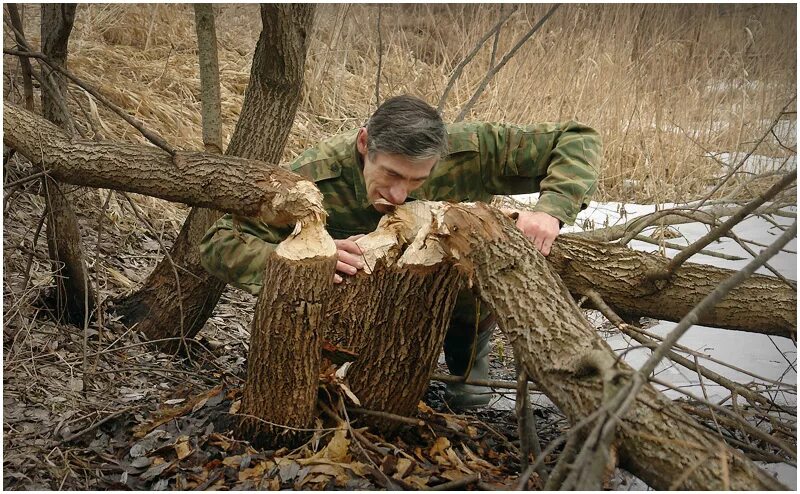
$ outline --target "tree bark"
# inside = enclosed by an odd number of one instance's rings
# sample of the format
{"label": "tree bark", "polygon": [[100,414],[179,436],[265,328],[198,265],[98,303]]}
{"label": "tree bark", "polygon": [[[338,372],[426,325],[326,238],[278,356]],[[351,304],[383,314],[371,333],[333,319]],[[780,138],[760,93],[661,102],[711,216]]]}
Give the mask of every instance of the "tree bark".
{"label": "tree bark", "polygon": [[[566,287],[552,271],[545,259],[515,227],[497,211],[479,205],[475,207],[453,206],[445,209],[439,235],[447,250],[458,260],[458,265],[474,283],[475,288],[497,316],[499,326],[507,335],[526,372],[574,423],[586,417],[603,405],[603,385],[599,376],[616,364],[623,372],[632,370],[623,362],[618,363],[613,351],[598,336],[583,316]],[[751,461],[703,428],[669,400],[648,385],[641,392],[636,402],[623,417],[618,432],[621,464],[655,489],[679,488],[697,490],[722,489],[728,480],[731,489],[761,490],[785,488]],[[685,472],[691,472],[680,486],[671,486],[672,482]],[[720,451],[725,453],[724,467],[719,460]]]}
{"label": "tree bark", "polygon": [[[375,231],[356,241],[364,253],[365,270],[336,287],[326,339],[359,355],[347,375],[350,388],[366,408],[402,415],[412,415],[428,384],[430,374],[434,371],[462,281],[460,274],[451,264],[441,262],[445,255],[438,246],[422,244],[430,228],[430,213],[424,202],[410,204],[383,218]],[[385,430],[398,424],[370,418],[371,423]]]}
{"label": "tree bark", "polygon": [[201,96],[203,131],[203,141],[206,151],[215,154],[222,154],[223,148],[221,126],[221,101],[219,83],[219,70],[214,12],[212,4],[195,4],[195,25],[197,38],[201,85]]}
{"label": "tree bark", "polygon": [[288,238],[267,258],[263,287],[258,297],[251,332],[247,380],[244,386],[239,434],[255,444],[265,447],[293,447],[305,441],[309,434],[303,430],[313,425],[320,371],[322,337],[329,320],[327,316],[337,258],[335,244],[324,228],[321,218],[303,225],[299,233]]}
{"label": "tree bark", "polygon": [[[283,4],[261,6],[263,28],[255,50],[250,79],[239,120],[227,150],[228,155],[271,162],[278,162],[292,125],[301,94],[308,41],[315,6],[306,4]],[[219,300],[225,285],[205,271],[199,261],[197,246],[205,233],[220,216],[217,211],[193,210],[187,218],[172,250],[172,259],[180,268],[176,279],[169,261],[165,259],[156,267],[139,291],[118,302],[118,309],[127,325],[138,323],[138,328],[151,338],[155,339],[179,336],[192,337],[202,328]],[[212,182],[221,179],[221,173],[215,173]],[[179,322],[181,318],[189,324],[182,329]],[[174,297],[179,284],[181,289],[181,297]]]}
{"label": "tree bark", "polygon": [[[593,288],[616,313],[630,317],[647,317],[677,322],[718,285],[731,274],[730,270],[707,265],[688,263],[683,264],[670,279],[653,281],[647,278],[646,274],[664,269],[670,260],[662,257],[611,244],[601,244],[571,235],[563,235],[557,240],[547,260],[575,297],[580,297]],[[701,318],[698,324],[792,338],[796,338],[796,290],[777,278],[763,275],[754,275],[735,289],[712,310]]]}
{"label": "tree bark", "polygon": [[[53,266],[55,286],[54,303],[56,319],[83,326],[94,307],[95,300],[86,268],[78,222],[69,201],[53,178],[45,177],[47,228],[46,233],[49,255]],[[41,9],[41,35],[43,52],[56,64],[65,65],[68,53],[68,43],[74,20],[76,4],[42,4]],[[43,116],[63,129],[72,129],[71,115],[65,113],[66,109],[67,83],[60,74],[43,65],[42,74],[57,94],[53,95],[48,91],[41,91]]]}
{"label": "tree bark", "polygon": [[316,191],[314,184],[282,167],[255,160],[197,152],[178,152],[174,159],[162,149],[147,145],[71,139],[62,131],[43,119],[8,102],[4,108],[4,143],[35,163],[49,170],[49,175],[62,182],[85,186],[112,189],[138,193],[195,206],[208,207],[250,216],[259,216],[272,223],[283,225],[291,224],[318,206],[316,199],[309,199],[309,191]]}

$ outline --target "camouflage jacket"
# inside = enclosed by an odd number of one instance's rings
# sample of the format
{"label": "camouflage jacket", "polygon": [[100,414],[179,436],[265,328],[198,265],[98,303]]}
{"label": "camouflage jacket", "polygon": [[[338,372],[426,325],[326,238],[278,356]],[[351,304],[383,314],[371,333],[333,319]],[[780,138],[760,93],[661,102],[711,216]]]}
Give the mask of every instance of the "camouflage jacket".
{"label": "camouflage jacket", "polygon": [[[547,212],[564,223],[572,224],[580,210],[586,207],[594,192],[602,154],[600,138],[593,129],[575,122],[558,124],[548,123],[525,126],[472,122],[447,125],[449,146],[448,155],[440,160],[423,186],[410,194],[408,200],[459,201],[490,201],[495,194],[542,193],[533,210]],[[340,239],[373,231],[382,215],[368,202],[362,169],[362,159],[356,148],[357,129],[333,137],[306,151],[290,165],[291,170],[314,181],[323,194],[328,217],[327,229],[334,238]],[[208,271],[225,281],[254,294],[260,291],[265,258],[292,230],[271,227],[256,219],[226,214],[211,227],[201,242],[201,262]]]}

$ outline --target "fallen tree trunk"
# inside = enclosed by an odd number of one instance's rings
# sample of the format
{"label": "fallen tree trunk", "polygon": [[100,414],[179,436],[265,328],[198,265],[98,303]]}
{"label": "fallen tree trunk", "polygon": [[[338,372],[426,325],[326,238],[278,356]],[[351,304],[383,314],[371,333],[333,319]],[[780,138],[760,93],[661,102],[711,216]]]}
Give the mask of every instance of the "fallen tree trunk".
{"label": "fallen tree trunk", "polygon": [[[439,238],[497,316],[499,326],[507,335],[526,372],[574,423],[590,415],[604,404],[603,387],[600,375],[615,364],[630,372],[625,363],[618,363],[613,352],[588,323],[561,280],[553,274],[545,259],[513,225],[498,212],[482,205],[471,207],[457,205],[445,208],[439,215]],[[621,419],[618,437],[621,465],[656,489],[674,489],[711,490],[727,488],[749,490],[786,489],[739,452],[730,448],[720,439],[697,423],[678,407],[648,384],[640,393],[635,403]],[[677,478],[682,480],[679,485],[672,485]]]}
{"label": "fallen tree trunk", "polygon": [[[557,240],[547,260],[575,297],[583,296],[591,289],[597,291],[606,303],[619,314],[629,317],[646,317],[671,321],[679,321],[712,290],[731,274],[731,270],[701,264],[685,263],[667,280],[649,280],[646,273],[664,270],[670,259],[612,244],[602,244],[572,235],[563,235]],[[796,339],[796,290],[774,276],[754,275],[736,288],[713,309],[699,320],[697,324],[786,337]]]}
{"label": "fallen tree trunk", "polygon": [[313,183],[281,167],[256,160],[198,152],[177,152],[174,156],[154,146],[114,142],[99,142],[70,138],[57,127],[34,114],[7,102],[3,110],[4,143],[48,171],[49,175],[59,181],[76,185],[112,189],[143,194],[171,201],[250,216],[257,216],[274,225],[291,225],[317,206],[308,198],[322,198]]}

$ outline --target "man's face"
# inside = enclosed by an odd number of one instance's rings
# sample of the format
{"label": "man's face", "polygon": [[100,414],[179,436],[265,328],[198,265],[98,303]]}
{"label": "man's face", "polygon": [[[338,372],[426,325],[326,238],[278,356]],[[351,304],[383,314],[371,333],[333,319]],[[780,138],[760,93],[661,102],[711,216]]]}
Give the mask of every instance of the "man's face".
{"label": "man's face", "polygon": [[390,212],[391,206],[375,203],[381,199],[395,205],[402,205],[410,193],[422,186],[425,181],[429,176],[438,159],[434,158],[420,161],[412,161],[401,155],[381,153],[375,153],[371,156],[367,153],[366,142],[366,130],[362,128],[357,139],[358,150],[362,155],[364,162],[363,174],[368,198],[376,210],[382,213]]}

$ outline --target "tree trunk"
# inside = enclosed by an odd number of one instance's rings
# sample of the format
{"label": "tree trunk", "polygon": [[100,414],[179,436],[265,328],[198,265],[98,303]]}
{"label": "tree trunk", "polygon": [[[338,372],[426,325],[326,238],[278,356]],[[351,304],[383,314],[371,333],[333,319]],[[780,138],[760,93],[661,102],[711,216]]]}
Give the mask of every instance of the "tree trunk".
{"label": "tree trunk", "polygon": [[[458,261],[458,265],[474,282],[477,290],[497,316],[499,326],[507,335],[526,372],[574,423],[588,416],[603,405],[603,386],[599,376],[618,361],[613,352],[587,322],[563,283],[551,270],[547,262],[512,224],[498,212],[481,205],[475,207],[453,206],[445,209],[438,235],[445,247]],[[621,464],[655,489],[676,488],[698,490],[724,489],[727,480],[731,489],[757,490],[785,488],[739,452],[730,448],[716,436],[702,427],[669,400],[648,385],[641,392],[636,402],[623,417],[618,432]],[[689,472],[681,485],[673,486],[671,482]],[[632,370],[623,362],[619,362],[623,372]]]}
{"label": "tree trunk", "polygon": [[[725,279],[733,273],[729,270],[707,265],[687,263],[681,266],[669,280],[653,281],[647,279],[646,274],[665,268],[669,260],[663,257],[609,244],[600,244],[571,235],[563,235],[557,240],[547,260],[575,297],[580,297],[593,288],[616,313],[633,317],[647,317],[677,322]],[[793,338],[796,339],[796,290],[777,278],[763,275],[753,275],[735,289],[712,310],[701,317],[697,324]]]}
{"label": "tree trunk", "polygon": [[[69,201],[55,181],[46,176],[45,183],[47,226],[46,233],[50,258],[53,266],[55,286],[54,301],[56,319],[83,326],[93,309],[95,300],[86,268],[78,222]],[[42,50],[55,64],[64,65],[67,58],[69,37],[72,29],[76,4],[42,4],[41,9],[41,28]],[[43,116],[60,127],[70,130],[71,115],[65,114],[67,91],[67,84],[61,75],[42,64],[42,76],[50,81],[50,86],[59,94],[55,97],[45,90],[41,94]],[[55,98],[61,98],[61,105]]]}
{"label": "tree trunk", "polygon": [[[348,277],[335,290],[330,324],[325,339],[356,353],[358,357],[347,375],[350,388],[366,408],[402,415],[412,415],[427,388],[430,374],[434,371],[462,281],[460,274],[452,265],[440,261],[445,257],[439,248],[420,244],[430,229],[430,214],[424,203],[414,202],[383,218],[375,231],[357,241],[365,256],[366,269],[355,277]],[[372,424],[387,430],[397,424],[373,419]]]}
{"label": "tree trunk", "polygon": [[[315,6],[306,4],[262,5],[262,32],[255,51],[250,80],[239,119],[226,154],[270,162],[278,162],[292,125],[302,89],[304,67],[308,41]],[[200,264],[197,246],[205,232],[221,215],[215,211],[193,211],[185,222],[171,253],[173,261],[180,266],[177,281],[168,259],[164,259],[149,276],[140,291],[118,302],[118,309],[127,325],[138,323],[138,328],[151,338],[155,339],[179,336],[192,337],[202,328],[219,300],[225,285],[208,274]],[[174,297],[179,284],[181,288],[181,297]],[[181,318],[188,324],[184,329],[180,324]],[[222,173],[217,173],[213,180],[221,178]]]}
{"label": "tree trunk", "polygon": [[329,320],[328,313],[335,268],[337,260],[335,243],[324,229],[324,224],[319,216],[316,221],[304,223],[299,233],[288,238],[267,258],[264,278],[265,282],[258,298],[251,330],[247,380],[244,387],[241,411],[244,416],[239,423],[239,434],[254,443],[265,447],[294,446],[305,441],[308,435],[302,430],[310,427],[314,418],[320,372],[322,337]]}

